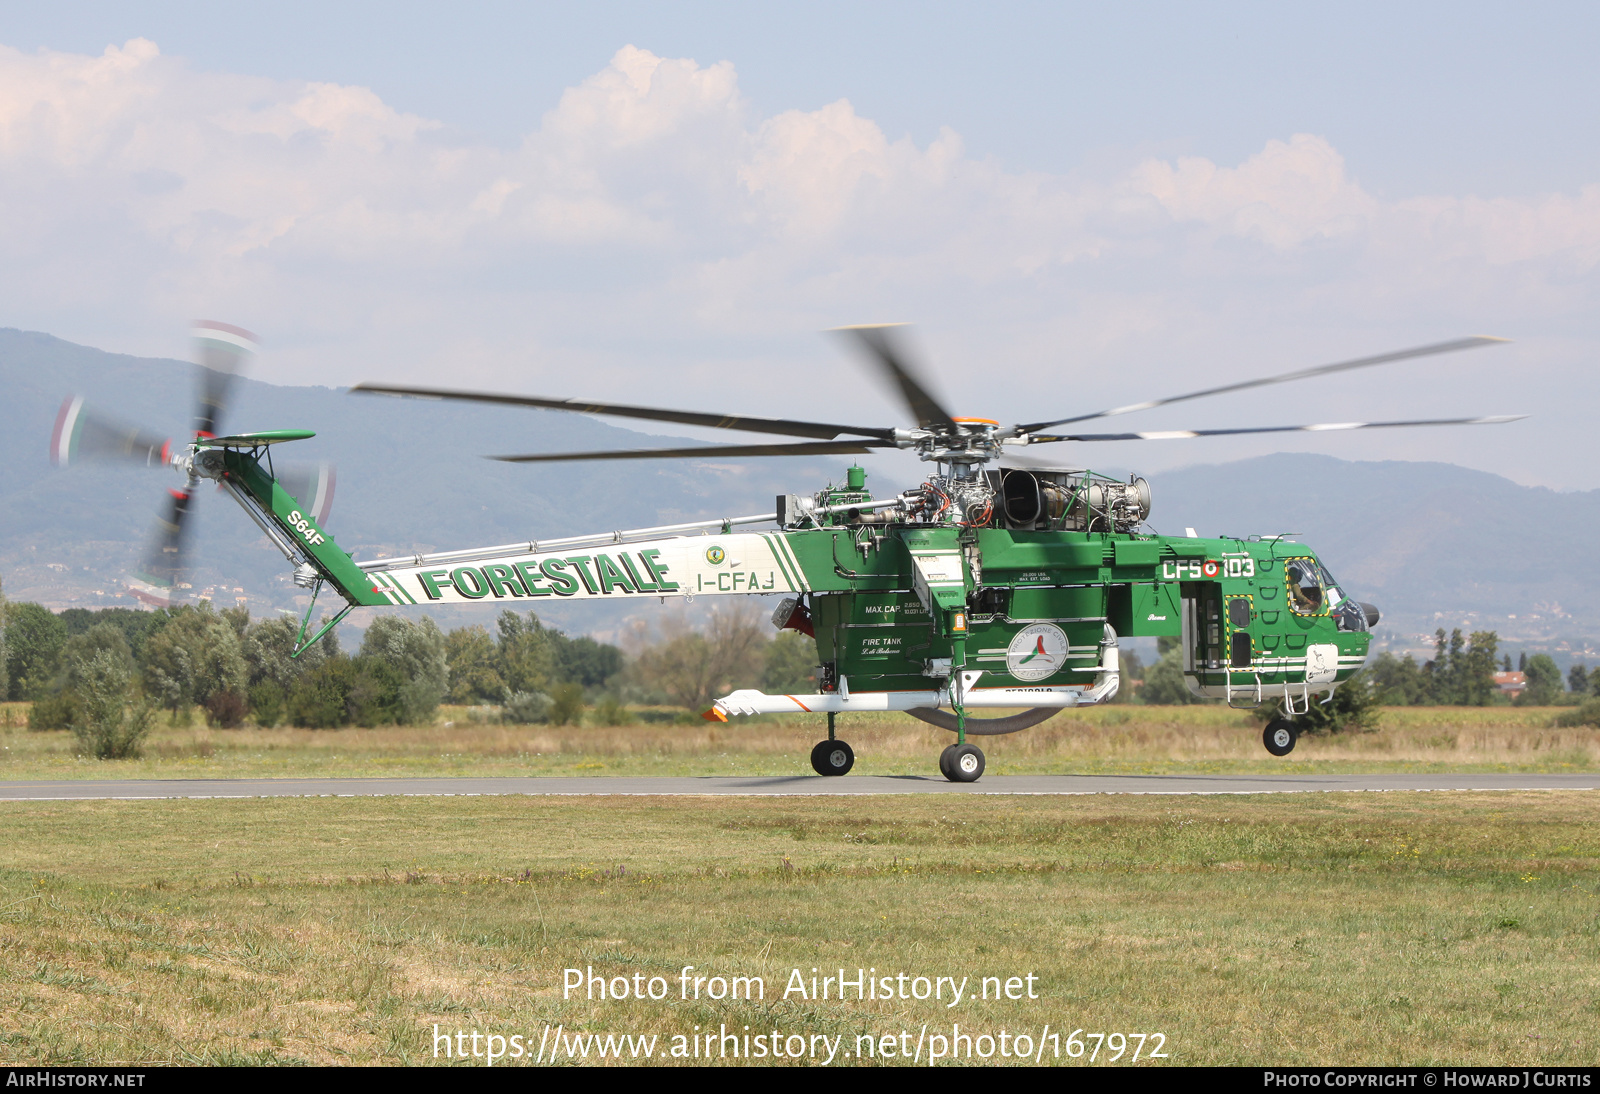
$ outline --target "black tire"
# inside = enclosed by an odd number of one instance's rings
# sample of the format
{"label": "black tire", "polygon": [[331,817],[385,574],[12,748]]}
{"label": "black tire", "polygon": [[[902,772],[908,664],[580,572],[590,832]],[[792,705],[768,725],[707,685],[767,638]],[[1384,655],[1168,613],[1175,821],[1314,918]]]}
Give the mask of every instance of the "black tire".
{"label": "black tire", "polygon": [[982,776],[985,765],[985,759],[981,750],[973,744],[968,743],[949,747],[941,757],[941,770],[950,782],[975,782]]}
{"label": "black tire", "polygon": [[1268,752],[1277,757],[1287,756],[1294,749],[1298,736],[1298,729],[1293,722],[1283,718],[1275,718],[1264,727],[1263,742]]}
{"label": "black tire", "polygon": [[853,751],[847,743],[837,740],[829,741],[825,740],[816,745],[811,754],[811,763],[815,771],[821,776],[842,776],[848,773],[853,766],[854,760]]}

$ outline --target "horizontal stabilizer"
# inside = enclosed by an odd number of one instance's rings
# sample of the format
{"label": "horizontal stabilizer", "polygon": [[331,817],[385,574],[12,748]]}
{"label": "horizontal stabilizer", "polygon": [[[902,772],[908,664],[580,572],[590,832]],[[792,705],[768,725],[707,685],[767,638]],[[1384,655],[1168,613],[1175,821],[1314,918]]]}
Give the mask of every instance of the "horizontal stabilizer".
{"label": "horizontal stabilizer", "polygon": [[217,437],[198,438],[195,443],[200,447],[227,448],[242,448],[246,449],[292,441],[312,438],[316,435],[313,431],[303,430],[268,430]]}

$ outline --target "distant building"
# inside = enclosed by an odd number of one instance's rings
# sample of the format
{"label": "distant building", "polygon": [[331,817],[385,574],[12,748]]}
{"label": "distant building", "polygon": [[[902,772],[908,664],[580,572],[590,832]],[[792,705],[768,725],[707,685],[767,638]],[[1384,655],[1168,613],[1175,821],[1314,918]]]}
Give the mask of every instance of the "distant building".
{"label": "distant building", "polygon": [[1502,693],[1514,697],[1520,694],[1527,686],[1525,673],[1520,671],[1497,671],[1494,676],[1496,688]]}

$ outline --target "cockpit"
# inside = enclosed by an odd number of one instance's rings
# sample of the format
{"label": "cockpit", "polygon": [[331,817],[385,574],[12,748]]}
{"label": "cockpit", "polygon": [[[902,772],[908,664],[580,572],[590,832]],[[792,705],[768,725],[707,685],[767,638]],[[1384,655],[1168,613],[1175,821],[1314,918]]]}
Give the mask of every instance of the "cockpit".
{"label": "cockpit", "polygon": [[1308,558],[1286,559],[1285,566],[1291,610],[1300,615],[1328,614],[1334,618],[1340,631],[1360,633],[1370,630],[1367,612],[1362,605],[1345,595],[1329,571],[1315,560]]}

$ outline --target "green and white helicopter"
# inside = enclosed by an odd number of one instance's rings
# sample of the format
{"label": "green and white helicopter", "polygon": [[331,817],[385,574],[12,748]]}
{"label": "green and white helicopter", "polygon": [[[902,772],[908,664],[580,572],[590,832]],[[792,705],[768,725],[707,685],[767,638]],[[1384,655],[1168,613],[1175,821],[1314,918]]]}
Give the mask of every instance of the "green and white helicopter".
{"label": "green and white helicopter", "polygon": [[[861,467],[850,467],[844,485],[779,497],[772,513],[357,562],[322,530],[333,480],[326,466],[292,477],[274,473],[273,447],[313,435],[298,429],[213,436],[226,382],[254,341],[240,329],[212,323],[198,326],[203,394],[193,441],[178,445],[85,413],[80,400],[65,403],[52,443],[58,463],[88,455],[122,455],[171,466],[188,479],[163,520],[141,592],[162,600],[180,556],[185,513],[199,480],[213,480],[232,496],[294,567],[294,582],[312,591],[296,652],[317,641],[354,607],[537,603],[552,600],[784,594],[772,622],[815,639],[818,691],[794,696],[739,689],[717,700],[704,717],[718,721],[758,713],[826,712],[830,735],[811,752],[819,775],[847,774],[855,756],[834,730],[834,715],[851,711],[901,711],[955,733],[938,764],[947,779],[968,783],[982,776],[985,756],[968,737],[1017,732],[1068,708],[1108,702],[1120,689],[1119,638],[1177,637],[1190,691],[1245,708],[1273,702],[1281,711],[1264,730],[1265,748],[1279,757],[1294,749],[1297,718],[1363,666],[1379,611],[1352,599],[1308,546],[1278,537],[1212,538],[1161,535],[1149,530],[1150,486],[1068,467],[1004,466],[1008,451],[1033,445],[1510,422],[1510,416],[1148,432],[1061,432],[1064,427],[1200,398],[1503,342],[1477,335],[1099,411],[1016,425],[952,415],[902,353],[891,326],[841,327],[903,401],[914,427],[867,427],[379,383],[357,384],[353,392],[531,407],[802,438],[795,442],[493,456],[511,462],[845,455],[907,449],[932,466],[924,483],[891,496],[874,498]],[[343,598],[344,608],[309,635],[317,596],[326,587]]]}

